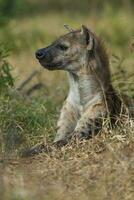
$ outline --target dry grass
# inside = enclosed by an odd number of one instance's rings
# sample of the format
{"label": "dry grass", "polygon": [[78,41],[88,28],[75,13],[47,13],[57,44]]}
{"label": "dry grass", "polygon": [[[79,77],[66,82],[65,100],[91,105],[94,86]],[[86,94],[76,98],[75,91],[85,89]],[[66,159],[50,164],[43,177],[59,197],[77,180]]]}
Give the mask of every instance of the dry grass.
{"label": "dry grass", "polygon": [[133,176],[134,168],[134,156],[133,149],[134,147],[132,131],[132,124],[125,124],[125,126],[114,132],[112,132],[105,130],[99,135],[89,141],[83,142],[82,143],[69,145],[59,150],[53,149],[52,154],[41,154],[35,157],[26,159],[11,159],[5,160],[1,163],[4,168],[4,173],[2,170],[2,180],[1,185],[3,189],[3,199],[40,199],[38,200],[47,199],[53,199],[57,200],[62,199],[81,199],[85,200],[89,199],[98,200],[102,200],[107,199],[112,200],[117,199],[132,200],[134,196],[134,190],[133,192],[134,182]]}

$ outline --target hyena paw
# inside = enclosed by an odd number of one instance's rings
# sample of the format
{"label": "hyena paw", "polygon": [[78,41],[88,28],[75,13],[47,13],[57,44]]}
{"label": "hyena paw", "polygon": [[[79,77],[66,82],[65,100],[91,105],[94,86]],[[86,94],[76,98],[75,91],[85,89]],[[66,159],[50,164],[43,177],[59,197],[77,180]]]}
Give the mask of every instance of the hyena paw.
{"label": "hyena paw", "polygon": [[90,139],[92,136],[92,135],[91,131],[85,132],[87,131],[82,131],[80,132],[76,132],[74,135],[75,138],[81,140],[85,139],[86,140]]}
{"label": "hyena paw", "polygon": [[56,146],[60,147],[64,146],[68,143],[68,139],[67,139],[66,135],[62,134],[57,134],[53,142]]}
{"label": "hyena paw", "polygon": [[65,139],[65,135],[61,134],[57,134],[53,142],[56,143]]}

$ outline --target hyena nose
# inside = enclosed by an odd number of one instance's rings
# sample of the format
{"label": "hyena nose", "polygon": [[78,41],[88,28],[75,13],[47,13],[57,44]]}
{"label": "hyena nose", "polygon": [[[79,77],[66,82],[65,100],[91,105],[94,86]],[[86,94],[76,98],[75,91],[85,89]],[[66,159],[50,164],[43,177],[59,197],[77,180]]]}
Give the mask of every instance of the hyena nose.
{"label": "hyena nose", "polygon": [[43,59],[45,56],[45,52],[41,50],[38,50],[35,54],[37,59]]}

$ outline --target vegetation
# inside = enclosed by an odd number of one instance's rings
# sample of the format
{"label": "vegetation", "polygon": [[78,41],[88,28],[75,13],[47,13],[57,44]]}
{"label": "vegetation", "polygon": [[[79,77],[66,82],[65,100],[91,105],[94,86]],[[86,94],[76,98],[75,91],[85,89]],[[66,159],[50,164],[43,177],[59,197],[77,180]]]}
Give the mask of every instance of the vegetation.
{"label": "vegetation", "polygon": [[[0,135],[0,195],[2,200],[7,200],[56,199],[80,199],[89,200],[120,199],[130,200],[134,198],[133,187],[133,167],[134,129],[133,120],[126,116],[119,120],[119,124],[115,129],[111,129],[105,124],[101,133],[91,140],[69,145],[60,149],[55,149],[47,155],[44,153],[38,156],[31,158],[20,158],[19,152],[43,140],[46,144],[51,144],[56,130],[56,123],[62,101],[65,99],[66,93],[68,87],[66,79],[65,73],[57,71],[51,72],[42,69],[34,57],[34,53],[37,49],[47,45],[58,36],[65,33],[63,26],[64,22],[77,29],[81,24],[85,24],[99,34],[106,42],[111,63],[111,68],[113,85],[119,93],[124,93],[134,98],[134,90],[133,86],[134,76],[133,72],[134,64],[133,56],[134,48],[134,41],[133,10],[134,4],[132,0],[107,1],[95,0],[86,0],[83,2],[79,0],[70,1],[62,0],[13,0],[12,2],[8,0],[0,0],[0,23],[1,27],[0,32]],[[20,86],[34,71],[38,72],[25,86],[22,90],[19,90]],[[39,84],[43,84],[38,90],[34,90],[28,95],[29,90]]]}
{"label": "vegetation", "polygon": [[[0,59],[0,96],[0,119],[1,147],[1,153],[3,152],[10,153],[10,157],[13,150],[15,151],[23,146],[30,145],[30,146],[45,137],[44,133],[46,132],[48,134],[52,128],[54,119],[55,119],[54,115],[56,111],[56,103],[51,103],[53,102],[49,98],[44,100],[40,97],[39,99],[35,98],[30,100],[23,96],[13,88],[14,86],[14,80],[11,74],[11,67],[9,63],[5,59],[7,53],[1,46]],[[37,139],[34,142],[34,136]]]}

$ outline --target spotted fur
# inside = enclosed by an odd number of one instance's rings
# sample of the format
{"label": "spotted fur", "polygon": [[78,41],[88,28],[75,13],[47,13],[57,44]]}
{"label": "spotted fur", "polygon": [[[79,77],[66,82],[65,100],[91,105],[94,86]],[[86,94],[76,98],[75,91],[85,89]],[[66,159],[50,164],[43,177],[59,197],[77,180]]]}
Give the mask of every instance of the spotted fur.
{"label": "spotted fur", "polygon": [[70,86],[69,92],[67,98],[64,103],[61,112],[57,125],[57,132],[53,143],[60,143],[65,144],[73,137],[81,139],[83,138],[88,139],[94,134],[98,133],[102,126],[104,120],[108,117],[114,121],[116,117],[121,112],[122,102],[112,87],[109,66],[109,61],[104,44],[94,33],[84,26],[80,30],[72,31],[58,39],[48,47],[40,49],[36,54],[37,57],[42,66],[50,70],[64,70],[68,72],[69,88]]}

